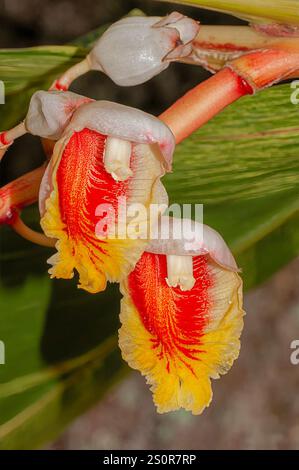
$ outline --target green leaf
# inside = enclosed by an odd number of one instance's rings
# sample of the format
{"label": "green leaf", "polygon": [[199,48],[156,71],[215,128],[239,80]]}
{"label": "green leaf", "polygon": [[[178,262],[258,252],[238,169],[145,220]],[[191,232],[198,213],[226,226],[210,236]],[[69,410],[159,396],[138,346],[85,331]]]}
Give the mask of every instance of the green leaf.
{"label": "green leaf", "polygon": [[25,116],[30,98],[34,92],[40,89],[48,89],[52,82],[64,71],[76,63],[83,59],[87,52],[87,49],[83,49],[77,46],[45,46],[41,47],[24,49],[14,49],[0,50],[0,79],[4,82],[5,90],[5,106],[1,105],[0,128],[4,130],[13,126],[17,123]]}
{"label": "green leaf", "polygon": [[[45,46],[23,49],[0,49],[0,80],[4,81],[5,91],[5,107],[0,104],[0,130],[8,129],[16,124],[25,116],[29,101],[34,92],[41,89],[48,89],[55,79],[59,77],[63,72],[84,58],[95,42],[103,33],[109,25],[104,25],[82,37],[78,39],[71,44],[62,46]],[[142,10],[134,9],[127,16],[139,16],[143,15]]]}
{"label": "green leaf", "polygon": [[160,1],[190,5],[206,9],[218,11],[236,16],[251,22],[266,23],[272,22],[284,24],[299,25],[299,9],[298,0],[158,0]]}
{"label": "green leaf", "polygon": [[[1,234],[0,333],[0,340],[5,344],[5,364],[0,366],[0,449],[26,449],[38,446],[57,435],[70,420],[77,416],[102,397],[108,388],[126,372],[126,367],[121,359],[117,344],[117,335],[120,295],[117,286],[111,286],[103,295],[90,295],[76,288],[76,282],[51,281],[46,272],[46,260],[49,255],[49,250],[34,247],[20,239],[7,228],[1,228]],[[25,212],[28,220],[32,225],[32,218],[36,219],[37,215],[30,209]]]}
{"label": "green leaf", "polygon": [[237,256],[244,273],[245,284],[247,288],[258,284],[294,257],[299,254],[299,161],[298,157],[299,139],[299,108],[290,102],[291,90],[289,85],[282,85],[262,92],[254,96],[244,98],[228,108],[177,147],[173,174],[167,176],[165,180],[172,202],[183,203],[204,203],[204,221],[221,232]]}

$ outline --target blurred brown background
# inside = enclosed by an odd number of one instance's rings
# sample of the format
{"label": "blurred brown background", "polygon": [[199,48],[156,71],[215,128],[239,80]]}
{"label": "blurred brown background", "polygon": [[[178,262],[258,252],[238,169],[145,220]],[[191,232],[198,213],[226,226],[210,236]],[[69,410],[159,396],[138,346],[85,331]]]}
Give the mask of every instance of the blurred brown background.
{"label": "blurred brown background", "polygon": [[[299,367],[290,364],[290,342],[299,338],[299,260],[296,260],[264,285],[247,295],[246,300],[247,313],[240,357],[229,374],[218,381],[214,381],[214,399],[209,409],[200,417],[194,417],[184,412],[180,412],[167,415],[158,415],[153,407],[150,393],[143,378],[133,371],[124,382],[113,389],[99,405],[74,422],[57,441],[50,445],[52,449],[261,449],[299,449],[299,443]],[[0,48],[26,47],[44,44],[64,44],[107,22],[114,22],[133,8],[139,8],[149,15],[161,15],[177,9],[206,23],[218,23],[235,24],[240,22],[227,16],[192,8],[186,8],[146,1],[112,0],[21,0],[0,0]],[[160,112],[187,90],[208,76],[207,72],[195,67],[176,64],[147,84],[133,88],[119,88],[107,78],[96,73],[92,73],[76,82],[72,89],[97,99],[110,99],[141,108],[155,114]],[[14,166],[8,161],[3,162],[1,172],[2,182],[23,172],[21,149],[19,164]],[[35,167],[43,157],[38,141],[28,138],[28,153],[31,157],[30,166]]]}

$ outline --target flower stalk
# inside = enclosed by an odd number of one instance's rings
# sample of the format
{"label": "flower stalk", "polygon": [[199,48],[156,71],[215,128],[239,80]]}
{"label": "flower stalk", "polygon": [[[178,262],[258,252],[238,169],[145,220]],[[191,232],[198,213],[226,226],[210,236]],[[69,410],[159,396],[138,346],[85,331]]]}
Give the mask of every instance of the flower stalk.
{"label": "flower stalk", "polygon": [[56,240],[48,237],[42,233],[37,232],[28,227],[22,220],[19,214],[16,215],[10,225],[14,230],[17,233],[23,238],[35,244],[46,247],[50,247],[54,248],[55,246]]}
{"label": "flower stalk", "polygon": [[82,61],[74,65],[63,74],[59,79],[55,80],[50,89],[50,90],[67,91],[74,80],[78,79],[77,78],[91,70],[91,66],[89,62],[88,58],[87,58]]}

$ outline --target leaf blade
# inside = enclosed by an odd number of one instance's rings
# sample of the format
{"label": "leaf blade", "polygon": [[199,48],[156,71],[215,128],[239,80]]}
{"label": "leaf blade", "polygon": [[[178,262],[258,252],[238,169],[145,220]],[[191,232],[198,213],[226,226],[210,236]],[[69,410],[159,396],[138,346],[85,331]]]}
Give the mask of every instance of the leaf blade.
{"label": "leaf blade", "polygon": [[218,11],[236,16],[251,22],[264,23],[271,22],[295,25],[299,25],[299,12],[297,0],[224,0],[159,0],[159,1],[175,3],[188,5],[206,9]]}

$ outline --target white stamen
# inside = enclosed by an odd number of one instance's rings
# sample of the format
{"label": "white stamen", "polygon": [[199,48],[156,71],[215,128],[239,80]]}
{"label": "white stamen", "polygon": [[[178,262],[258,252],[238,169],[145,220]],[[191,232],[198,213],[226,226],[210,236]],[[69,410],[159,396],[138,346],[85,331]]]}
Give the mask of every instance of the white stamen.
{"label": "white stamen", "polygon": [[124,181],[129,178],[133,174],[130,168],[131,143],[128,141],[113,137],[107,137],[106,144],[104,156],[104,163],[106,171],[111,174],[113,178],[117,181]]}
{"label": "white stamen", "polygon": [[159,119],[149,114],[137,109],[117,103],[106,101],[96,101],[85,104],[76,110],[65,132],[80,132],[82,129],[87,128],[108,136],[112,136],[119,139],[137,144],[158,144],[163,160],[163,165],[167,171],[171,171],[172,160],[175,144],[175,139],[169,127]]}
{"label": "white stamen", "polygon": [[195,279],[193,275],[193,261],[192,256],[167,255],[167,276],[166,281],[169,287],[175,287],[179,286],[182,291],[186,291],[192,289],[195,283]]}

